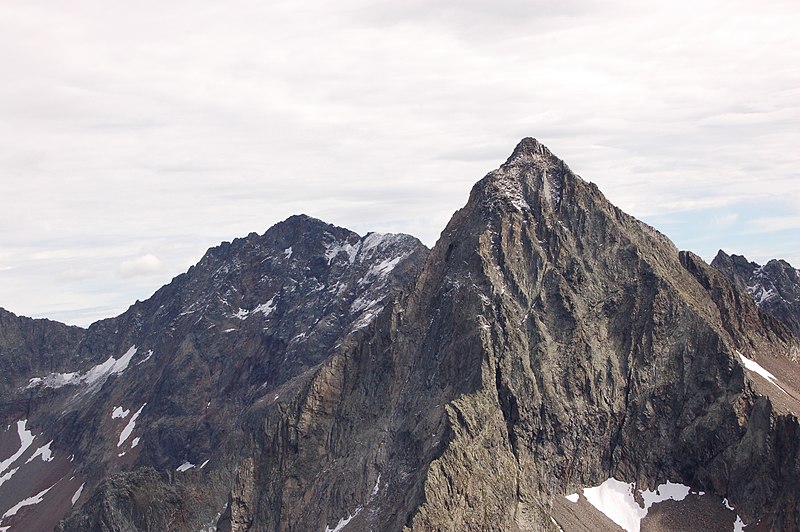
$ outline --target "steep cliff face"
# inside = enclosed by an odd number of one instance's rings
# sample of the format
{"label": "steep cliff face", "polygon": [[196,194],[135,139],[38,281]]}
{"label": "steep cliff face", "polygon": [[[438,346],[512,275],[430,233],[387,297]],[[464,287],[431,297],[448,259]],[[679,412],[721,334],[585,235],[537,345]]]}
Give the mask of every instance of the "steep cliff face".
{"label": "steep cliff face", "polygon": [[253,432],[260,445],[240,473],[222,529],[305,530],[346,529],[531,530],[591,529],[616,526],[580,498],[574,507],[562,497],[614,477],[644,490],[672,481],[696,490],[684,505],[655,506],[649,523],[669,522],[686,509],[732,504],[736,512],[724,510],[713,526],[733,526],[734,518],[783,530],[797,526],[797,363],[797,341],[774,320],[760,313],[750,298],[691,253],[679,253],[663,235],[611,206],[595,186],[584,182],[537,141],[525,139],[506,163],[474,186],[467,205],[453,216],[414,284],[378,317],[361,342],[342,346],[281,409],[254,410]]}
{"label": "steep cliff face", "polygon": [[[21,451],[2,473],[11,475],[0,484],[0,515],[46,489],[42,504],[25,504],[0,524],[22,530],[47,513],[50,529],[71,507],[76,510],[62,525],[65,530],[195,529],[214,525],[224,507],[234,474],[251,442],[243,428],[247,410],[258,402],[273,402],[328,357],[336,345],[362,333],[388,298],[415,277],[428,250],[416,239],[406,235],[359,235],[305,216],[295,216],[259,235],[253,234],[210,250],[198,264],[143,302],[138,302],[118,318],[98,322],[85,331],[53,325],[46,338],[57,336],[55,356],[42,357],[40,343],[31,347],[31,368],[20,370],[8,403],[0,412],[7,430],[0,435],[0,450]],[[55,461],[27,461],[40,443],[49,442]],[[59,363],[38,363],[36,358],[57,359]],[[22,449],[32,436],[35,443]],[[14,423],[24,418],[23,429]]]}
{"label": "steep cliff face", "polygon": [[25,376],[32,374],[61,371],[65,370],[72,364],[80,363],[71,358],[75,348],[84,335],[84,329],[65,325],[54,321],[42,319],[36,320],[17,316],[0,307],[0,372],[3,376],[0,386],[0,395],[5,401],[14,389],[27,382]]}
{"label": "steep cliff face", "polygon": [[800,272],[785,261],[776,259],[771,260],[762,266],[754,262],[749,261],[741,255],[729,255],[720,250],[710,265],[718,270],[731,280],[737,287],[751,295],[760,309],[780,320],[796,335],[800,338]]}

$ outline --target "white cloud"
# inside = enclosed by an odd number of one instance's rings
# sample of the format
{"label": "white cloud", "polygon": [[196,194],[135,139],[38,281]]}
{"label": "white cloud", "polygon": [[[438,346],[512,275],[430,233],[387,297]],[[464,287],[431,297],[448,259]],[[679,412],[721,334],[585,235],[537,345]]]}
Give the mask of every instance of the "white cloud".
{"label": "white cloud", "polygon": [[121,276],[126,278],[135,276],[148,275],[159,272],[162,267],[161,261],[155,256],[151,254],[146,254],[131,260],[123,261],[119,266],[118,271]]}
{"label": "white cloud", "polygon": [[[217,242],[264,229],[291,214],[301,211],[356,230],[410,231],[432,245],[451,214],[464,203],[471,185],[505,159],[522,136],[536,136],[619,206],[637,216],[676,216],[800,196],[800,98],[796,51],[800,46],[800,13],[790,1],[695,0],[655,4],[617,0],[611,2],[441,1],[260,2],[241,0],[232,6],[199,1],[121,3],[112,10],[98,0],[80,0],[63,6],[42,0],[0,6],[0,45],[15,52],[0,56],[4,82],[0,88],[1,249],[21,250],[2,262],[13,282],[0,285],[0,306],[35,315],[71,302],[78,308],[112,307],[121,311],[130,303],[132,279],[137,279],[134,299],[146,297]],[[69,291],[52,279],[68,269],[124,273],[118,257],[133,257],[140,249],[161,259],[161,276],[127,278],[123,284],[117,276],[73,281]],[[744,255],[755,245],[751,236],[727,233],[725,243]],[[694,229],[716,240],[720,226]],[[682,248],[696,235],[672,234]],[[786,248],[775,240],[774,255]]]}

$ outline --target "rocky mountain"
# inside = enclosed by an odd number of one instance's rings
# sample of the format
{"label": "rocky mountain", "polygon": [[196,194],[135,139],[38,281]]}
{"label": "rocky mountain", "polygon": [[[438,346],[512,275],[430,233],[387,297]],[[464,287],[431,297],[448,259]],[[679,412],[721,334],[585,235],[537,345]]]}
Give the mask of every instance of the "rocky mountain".
{"label": "rocky mountain", "polygon": [[[800,370],[800,342],[780,321],[761,311],[742,288],[689,252],[679,252],[664,235],[620,211],[535,139],[524,139],[505,163],[477,183],[430,253],[410,236],[360,236],[301,216],[210,251],[197,266],[118,318],[103,321],[56,344],[52,366],[17,364],[1,414],[6,431],[0,435],[2,528],[29,529],[59,521],[59,530],[273,530],[329,532],[379,530],[742,530],[792,530],[800,528]],[[38,350],[40,339],[19,353]]]}
{"label": "rocky mountain", "polygon": [[261,235],[253,234],[209,250],[199,263],[144,302],[138,302],[119,317],[95,323],[86,330],[1,313],[0,359],[7,376],[1,411],[0,463],[0,529],[23,530],[51,529],[72,509],[79,510],[62,525],[69,530],[137,530],[198,529],[215,523],[225,504],[234,474],[250,442],[242,424],[253,405],[274,402],[328,357],[337,346],[363,334],[388,297],[414,279],[428,251],[417,239],[406,235],[359,235],[305,216],[294,216]]}
{"label": "rocky mountain", "polygon": [[747,260],[744,256],[732,254],[728,255],[723,250],[719,250],[711,265],[732,280],[737,287],[751,295],[760,309],[782,321],[796,335],[800,337],[800,272],[784,260],[774,259],[769,261],[763,266]]}

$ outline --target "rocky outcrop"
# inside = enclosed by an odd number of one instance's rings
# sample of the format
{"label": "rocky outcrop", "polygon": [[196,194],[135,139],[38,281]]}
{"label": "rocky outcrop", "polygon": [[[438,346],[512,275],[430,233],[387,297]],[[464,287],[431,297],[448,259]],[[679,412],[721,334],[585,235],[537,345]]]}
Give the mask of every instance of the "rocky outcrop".
{"label": "rocky outcrop", "polygon": [[738,288],[746,292],[753,298],[760,309],[780,320],[796,335],[800,338],[800,272],[785,261],[777,259],[772,259],[762,266],[754,262],[748,261],[743,255],[729,255],[720,250],[710,265],[718,270],[731,280]]}
{"label": "rocky outcrop", "polygon": [[0,383],[0,396],[7,399],[13,390],[26,383],[25,377],[29,375],[63,371],[80,361],[72,358],[75,348],[86,333],[83,329],[44,319],[32,319],[18,316],[0,307],[0,372],[4,377]]}

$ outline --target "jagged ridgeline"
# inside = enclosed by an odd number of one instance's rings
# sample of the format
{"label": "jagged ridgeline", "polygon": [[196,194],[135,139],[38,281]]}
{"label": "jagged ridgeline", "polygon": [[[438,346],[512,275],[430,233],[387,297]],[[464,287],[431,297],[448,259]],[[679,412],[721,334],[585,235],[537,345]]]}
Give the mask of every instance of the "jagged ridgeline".
{"label": "jagged ridgeline", "polygon": [[800,528],[799,341],[784,323],[760,310],[749,293],[757,265],[740,281],[712,268],[690,252],[679,252],[666,237],[616,208],[536,140],[524,139],[506,162],[475,185],[464,208],[456,212],[432,251],[409,235],[359,235],[304,216],[292,217],[267,231],[211,249],[197,265],[119,317],[99,322],[84,330],[0,312],[0,364],[5,376],[0,414],[0,526],[13,530],[274,530],[308,531],[425,530],[737,530],[792,530]]}

